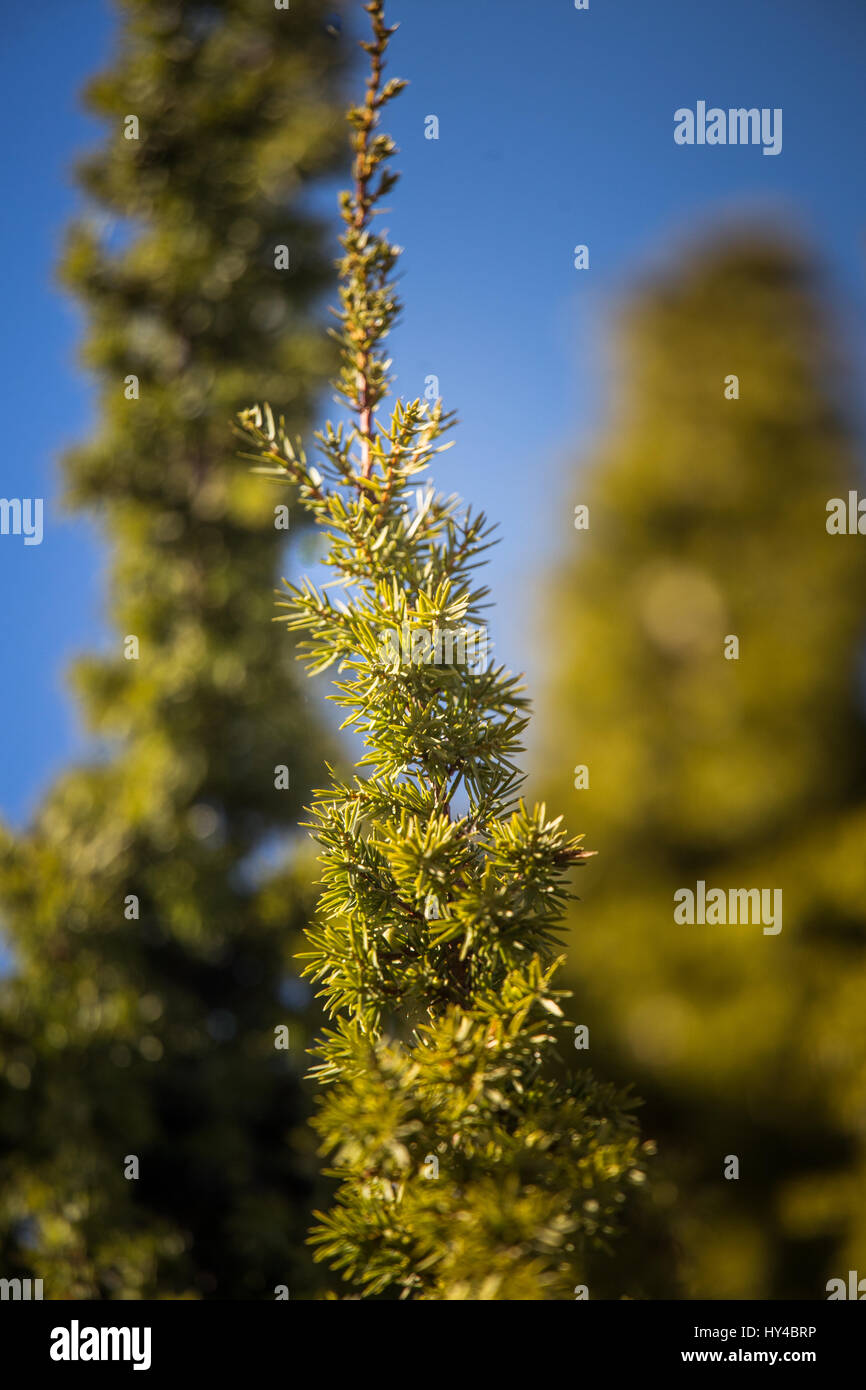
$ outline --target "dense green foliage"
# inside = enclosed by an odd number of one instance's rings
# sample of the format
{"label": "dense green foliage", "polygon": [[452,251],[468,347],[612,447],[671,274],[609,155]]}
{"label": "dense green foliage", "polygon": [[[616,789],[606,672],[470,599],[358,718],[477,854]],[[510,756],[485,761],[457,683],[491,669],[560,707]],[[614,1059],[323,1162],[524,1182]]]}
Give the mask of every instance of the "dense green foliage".
{"label": "dense green foliage", "polygon": [[372,0],[371,78],[363,104],[349,112],[355,158],[353,189],[343,197],[339,383],[351,420],[321,431],[316,467],[267,406],[244,413],[250,455],[264,472],[285,482],[322,529],[331,584],[286,583],[284,615],[312,672],[336,667],[334,698],[364,742],[357,776],[318,791],[312,815],[323,867],[323,891],[305,955],[335,1023],[320,1042],[316,1072],[325,1088],[316,1122],[340,1186],[312,1236],[319,1252],[364,1296],[458,1299],[568,1299],[586,1278],[587,1257],[619,1229],[628,1190],[646,1177],[629,1103],[616,1088],[596,1085],[572,1046],[555,981],[557,928],[568,895],[567,876],[586,854],[543,806],[524,807],[516,761],[527,718],[517,682],[471,641],[482,630],[486,591],[473,577],[491,537],[484,516],[461,512],[457,499],[437,494],[425,476],[451,421],[440,405],[396,401],[386,423],[376,414],[390,387],[382,346],[399,310],[391,282],[398,249],[374,229],[378,202],[394,185],[392,141],[377,129],[382,108],[404,83],[382,78],[389,31],[379,1]]}
{"label": "dense green foliage", "polygon": [[[589,529],[571,532],[570,555],[551,581],[550,689],[545,709],[542,779],[547,794],[565,799],[577,764],[589,767],[589,788],[569,791],[600,854],[584,880],[584,907],[574,919],[568,981],[579,990],[594,1063],[608,1078],[634,1077],[660,1150],[656,1205],[679,1255],[676,1289],[693,1298],[824,1298],[826,1280],[863,1265],[866,1225],[863,1116],[866,968],[866,746],[858,671],[866,561],[862,538],[827,534],[827,501],[857,487],[861,473],[843,402],[849,383],[809,257],[783,240],[751,231],[705,246],[637,297],[624,322],[610,423],[589,464],[572,482],[573,502],[589,505]],[[782,889],[782,931],[765,935],[760,924],[690,925],[673,921],[673,893],[702,879],[709,887]],[[666,1271],[637,1253],[655,1292],[671,1292]],[[725,1155],[740,1157],[740,1179],[724,1178]],[[739,660],[724,659],[725,637],[739,636]]]}
{"label": "dense green foliage", "polygon": [[[23,836],[2,836],[0,903],[15,966],[0,992],[0,1270],[45,1279],[45,1298],[272,1297],[276,1282],[301,1290],[310,1270],[303,1248],[315,1155],[311,1141],[292,1132],[304,1117],[298,1060],[304,1037],[281,993],[306,898],[288,870],[268,870],[276,837],[292,826],[318,760],[311,701],[299,693],[288,647],[275,655],[266,624],[286,536],[258,482],[238,473],[229,421],[263,384],[300,428],[333,361],[324,347],[316,300],[330,279],[323,229],[303,209],[308,188],[339,161],[338,44],[319,0],[280,9],[248,0],[122,0],[118,48],[111,69],[89,86],[88,103],[109,125],[104,146],[82,165],[80,180],[95,208],[70,234],[62,274],[87,311],[85,357],[99,384],[99,419],[92,439],[64,460],[69,495],[98,518],[110,550],[111,643],[105,653],[78,663],[74,680],[103,757],[58,779]],[[274,1028],[292,1023],[291,1052],[276,1050]],[[129,1155],[139,1159],[139,1179],[123,1176]],[[276,267],[279,245],[290,249],[290,270]],[[289,768],[290,790],[277,786],[279,765]]]}

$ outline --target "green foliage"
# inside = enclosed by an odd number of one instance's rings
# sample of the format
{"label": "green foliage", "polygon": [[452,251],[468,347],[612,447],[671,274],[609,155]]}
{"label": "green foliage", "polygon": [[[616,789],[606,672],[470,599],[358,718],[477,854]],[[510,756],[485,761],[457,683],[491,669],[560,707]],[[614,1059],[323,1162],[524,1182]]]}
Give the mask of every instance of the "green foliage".
{"label": "green foliage", "polygon": [[316,1073],[326,1088],[316,1122],[339,1183],[334,1203],[312,1233],[318,1255],[340,1270],[360,1294],[435,1299],[569,1299],[586,1272],[587,1253],[602,1247],[619,1228],[627,1191],[645,1179],[631,1104],[620,1092],[570,1072],[556,1049],[567,1033],[555,978],[558,922],[570,893],[566,877],[587,853],[542,806],[524,807],[516,762],[528,716],[517,683],[504,669],[459,645],[481,629],[487,592],[473,577],[492,536],[484,517],[461,512],[456,498],[437,495],[425,475],[452,420],[437,405],[397,401],[386,425],[375,416],[390,387],[382,344],[399,310],[389,282],[399,250],[373,228],[378,202],[397,180],[389,165],[394,143],[377,129],[382,109],[404,84],[382,79],[388,37],[381,0],[372,0],[371,78],[363,104],[351,111],[355,182],[341,203],[344,225],[338,341],[343,362],[338,385],[353,422],[321,430],[316,467],[266,406],[244,412],[241,420],[259,470],[289,485],[323,532],[330,583],[285,582],[284,617],[311,672],[336,667],[333,695],[365,747],[355,776],[316,793],[312,823],[323,866],[323,890],[304,956],[334,1024],[318,1044]]}
{"label": "green foliage", "polygon": [[[90,727],[100,736],[103,759],[64,775],[48,793],[26,835],[4,834],[0,856],[0,901],[16,968],[0,985],[0,1268],[44,1278],[46,1298],[272,1297],[275,1282],[302,1292],[312,1274],[302,1245],[315,1166],[312,1143],[296,1130],[306,1114],[296,1062],[305,1026],[280,997],[295,933],[307,913],[304,873],[267,867],[275,839],[290,830],[321,754],[310,702],[298,692],[289,649],[275,660],[266,625],[285,538],[256,480],[239,477],[228,423],[262,379],[300,427],[332,362],[322,348],[315,299],[330,278],[320,226],[302,210],[311,180],[337,166],[335,87],[342,55],[327,29],[325,4],[293,4],[288,13],[250,0],[125,0],[114,66],[91,85],[88,104],[110,124],[105,144],[82,166],[82,185],[103,211],[82,221],[70,235],[62,273],[88,312],[85,356],[99,383],[99,419],[93,438],[64,461],[68,492],[98,515],[111,551],[110,596],[114,635],[105,654],[78,662],[75,677]],[[275,1050],[274,1028],[291,1023],[292,1053]],[[291,247],[291,271],[274,268],[277,244]],[[290,768],[291,791],[275,788],[275,766]],[[124,660],[123,638],[138,636],[140,658]],[[140,1158],[140,1179],[124,1178],[126,1155]],[[124,139],[125,117],[138,115],[139,139]],[[139,377],[138,400],[124,390],[128,375]],[[124,911],[134,894],[139,916]]]}
{"label": "green foliage", "polygon": [[[809,258],[782,238],[749,232],[703,248],[637,298],[625,318],[611,424],[573,496],[590,507],[590,530],[572,534],[572,556],[555,575],[556,615],[541,767],[547,794],[565,797],[575,763],[589,766],[590,789],[576,793],[600,855],[587,879],[569,975],[606,1075],[635,1077],[660,1149],[657,1210],[679,1255],[674,1287],[687,1296],[711,1298],[823,1298],[827,1279],[863,1264],[864,1077],[866,743],[857,673],[866,560],[859,540],[826,534],[827,501],[857,487],[861,472],[844,405],[848,378]],[[782,888],[782,932],[766,937],[757,925],[679,925],[673,921],[673,893],[702,879],[710,886]],[[670,1292],[667,1272],[637,1251],[650,1292]],[[722,659],[726,634],[739,635],[739,661]],[[740,1156],[740,1179],[722,1177],[726,1154]],[[739,376],[739,399],[725,399],[725,379]]]}

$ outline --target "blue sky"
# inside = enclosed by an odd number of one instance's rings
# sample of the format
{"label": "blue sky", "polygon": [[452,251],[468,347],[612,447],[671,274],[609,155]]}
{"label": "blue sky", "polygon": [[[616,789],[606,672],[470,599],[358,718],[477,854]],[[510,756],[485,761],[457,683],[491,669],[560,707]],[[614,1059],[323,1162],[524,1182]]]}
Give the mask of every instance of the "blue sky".
{"label": "blue sky", "polygon": [[[402,293],[408,313],[393,342],[399,391],[419,396],[430,373],[463,422],[436,478],[502,523],[489,574],[497,605],[492,625],[499,658],[538,677],[532,630],[539,573],[571,541],[571,502],[580,500],[573,459],[603,420],[605,325],[618,298],[651,264],[675,255],[684,238],[741,208],[774,212],[809,238],[827,269],[862,367],[866,244],[862,56],[866,46],[866,9],[861,0],[617,0],[590,0],[589,11],[576,11],[571,0],[391,0],[390,17],[402,26],[393,46],[392,69],[412,82],[392,113],[404,179],[392,197],[391,232],[404,248]],[[86,747],[62,675],[72,655],[104,642],[102,549],[86,519],[57,514],[57,457],[92,421],[92,387],[74,363],[80,320],[51,279],[63,230],[78,201],[69,174],[72,158],[100,137],[77,105],[79,87],[108,58],[114,18],[107,0],[45,0],[6,10],[0,91],[7,172],[0,218],[5,308],[1,366],[5,392],[2,496],[46,498],[45,538],[39,547],[0,536],[3,755],[0,761],[0,816],[21,824],[56,771]],[[674,110],[701,100],[716,106],[783,108],[783,152],[768,158],[756,147],[678,147],[673,140]],[[590,270],[573,269],[573,247],[589,245]],[[439,140],[424,139],[425,117],[439,117]]]}

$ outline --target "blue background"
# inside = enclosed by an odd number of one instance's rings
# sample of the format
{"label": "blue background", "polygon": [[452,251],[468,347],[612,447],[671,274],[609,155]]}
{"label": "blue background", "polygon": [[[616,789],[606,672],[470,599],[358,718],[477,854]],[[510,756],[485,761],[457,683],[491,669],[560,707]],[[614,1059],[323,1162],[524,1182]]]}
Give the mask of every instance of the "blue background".
{"label": "blue background", "polygon": [[[572,543],[572,505],[581,499],[575,458],[604,421],[607,326],[619,297],[655,262],[668,260],[701,229],[743,211],[774,214],[809,238],[826,268],[861,372],[864,354],[864,186],[863,55],[866,50],[866,9],[861,0],[619,0],[590,0],[589,11],[576,11],[571,0],[392,0],[389,18],[402,24],[393,46],[391,71],[411,79],[411,87],[391,110],[404,178],[391,198],[390,231],[405,250],[401,291],[408,311],[393,344],[400,392],[421,396],[427,375],[437,374],[446,403],[461,415],[456,446],[441,461],[436,480],[501,522],[502,543],[492,554],[489,575],[497,605],[492,625],[500,660],[528,671],[531,694],[540,673],[531,627],[540,574],[553,555]],[[115,17],[105,0],[47,0],[6,9],[0,92],[6,161],[0,231],[4,283],[2,496],[46,498],[45,540],[38,547],[0,536],[0,639],[4,660],[0,813],[14,824],[24,821],[54,772],[85,746],[62,675],[72,655],[105,643],[102,544],[86,518],[59,514],[57,455],[93,423],[92,385],[75,365],[78,312],[53,286],[53,271],[64,225],[79,203],[70,175],[71,160],[101,136],[76,103],[83,80],[109,61]],[[673,140],[673,111],[703,99],[710,105],[784,108],[782,154],[766,158],[757,147],[677,147]],[[577,242],[590,246],[590,271],[572,267]],[[425,116],[440,120],[440,140],[424,139]]]}

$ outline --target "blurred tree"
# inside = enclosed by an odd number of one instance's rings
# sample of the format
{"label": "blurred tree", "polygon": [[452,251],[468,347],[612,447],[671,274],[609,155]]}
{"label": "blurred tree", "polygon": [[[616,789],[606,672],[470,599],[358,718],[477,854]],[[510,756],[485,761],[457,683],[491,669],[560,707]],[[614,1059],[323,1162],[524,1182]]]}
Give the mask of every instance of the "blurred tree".
{"label": "blurred tree", "polygon": [[[104,655],[78,663],[75,680],[101,759],[60,778],[24,836],[3,835],[0,898],[15,965],[0,994],[0,1269],[44,1278],[46,1298],[273,1297],[276,1283],[303,1289],[309,1268],[303,1245],[313,1163],[311,1142],[291,1133],[305,1113],[298,1080],[303,1027],[294,1017],[304,992],[285,993],[292,938],[304,915],[305,893],[276,853],[304,797],[317,737],[311,702],[298,693],[289,649],[275,658],[267,624],[286,531],[270,496],[238,467],[230,420],[263,383],[300,428],[333,359],[319,322],[318,298],[331,279],[324,229],[304,208],[312,182],[337,166],[341,144],[337,90],[343,59],[329,4],[300,0],[287,10],[252,0],[123,0],[114,66],[90,84],[87,104],[110,125],[103,149],[81,165],[80,181],[97,211],[71,229],[62,274],[88,312],[85,358],[100,383],[100,416],[92,440],[64,460],[70,500],[97,516],[111,549],[110,596],[114,635]],[[290,1052],[277,1047],[279,1025],[290,1025]]]}
{"label": "blurred tree", "polygon": [[[861,481],[854,438],[846,419],[847,373],[807,255],[766,230],[748,229],[700,249],[642,294],[626,316],[608,434],[574,485],[572,502],[589,506],[589,527],[573,531],[571,556],[556,574],[549,605],[551,682],[538,766],[551,799],[571,790],[599,856],[584,881],[585,899],[569,957],[596,1070],[632,1078],[647,1103],[643,1124],[659,1140],[665,1180],[655,1185],[655,1202],[679,1251],[678,1288],[686,1297],[824,1298],[826,1280],[857,1266],[866,1275],[866,855],[866,753],[859,672],[866,575],[864,540],[827,534],[827,503]],[[782,931],[765,935],[760,925],[679,925],[673,919],[675,890],[709,887],[783,889]],[[644,1293],[670,1294],[669,1269],[643,1254]],[[724,1177],[727,1154],[739,1156],[740,1179]],[[739,637],[739,660],[723,656],[727,636]]]}

